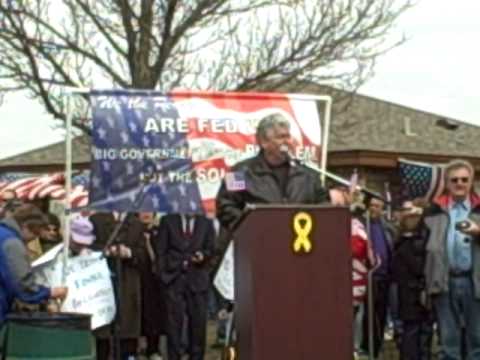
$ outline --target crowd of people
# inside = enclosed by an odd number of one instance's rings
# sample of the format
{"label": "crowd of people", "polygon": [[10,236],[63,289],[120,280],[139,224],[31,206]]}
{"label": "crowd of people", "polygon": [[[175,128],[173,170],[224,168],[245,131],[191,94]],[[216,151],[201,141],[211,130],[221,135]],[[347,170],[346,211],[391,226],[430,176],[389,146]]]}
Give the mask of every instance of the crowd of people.
{"label": "crowd of people", "polygon": [[[232,304],[222,299],[212,286],[212,278],[225,247],[249,203],[276,203],[329,204],[350,207],[352,214],[352,302],[354,317],[355,357],[372,352],[376,359],[380,356],[385,336],[391,328],[402,360],[432,359],[432,341],[436,338],[440,360],[480,359],[480,199],[473,190],[474,170],[468,162],[456,159],[445,167],[445,194],[429,203],[422,199],[404,199],[391,218],[386,216],[384,199],[362,196],[356,187],[332,186],[327,192],[322,186],[317,172],[290,157],[291,138],[288,122],[268,117],[257,127],[257,141],[261,149],[258,155],[231,168],[237,182],[223,181],[217,197],[217,221],[200,214],[170,214],[159,217],[151,213],[122,214],[112,213],[95,213],[71,216],[70,254],[74,256],[86,251],[103,251],[109,260],[113,274],[117,271],[116,264],[121,263],[122,271],[116,280],[119,288],[118,311],[116,334],[120,337],[122,357],[143,356],[151,360],[161,358],[160,337],[166,335],[168,360],[180,359],[187,354],[191,360],[204,360],[206,348],[206,326],[208,319],[232,310]],[[24,304],[48,303],[50,299],[63,299],[69,291],[65,287],[47,288],[33,283],[29,263],[61,242],[60,221],[53,214],[43,214],[34,206],[18,200],[14,192],[3,192],[2,197],[0,231],[0,325],[7,313]],[[112,326],[95,329],[98,359],[108,359],[112,352]],[[220,320],[217,341],[221,344],[226,332]],[[373,321],[369,321],[369,304],[373,304]],[[112,242],[111,235],[115,232],[120,229]]]}

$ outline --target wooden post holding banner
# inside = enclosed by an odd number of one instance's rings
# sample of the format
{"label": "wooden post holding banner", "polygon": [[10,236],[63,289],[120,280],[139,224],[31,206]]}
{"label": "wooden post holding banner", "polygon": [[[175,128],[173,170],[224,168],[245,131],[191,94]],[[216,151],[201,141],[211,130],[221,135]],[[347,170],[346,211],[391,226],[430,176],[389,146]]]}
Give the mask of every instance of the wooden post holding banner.
{"label": "wooden post holding banner", "polygon": [[318,359],[341,360],[351,360],[353,348],[352,322],[353,318],[350,237],[350,215],[347,208],[316,205],[312,206],[263,205],[254,207],[238,228],[234,237],[235,251],[235,323],[237,331],[237,359],[246,360],[285,359],[305,360]]}

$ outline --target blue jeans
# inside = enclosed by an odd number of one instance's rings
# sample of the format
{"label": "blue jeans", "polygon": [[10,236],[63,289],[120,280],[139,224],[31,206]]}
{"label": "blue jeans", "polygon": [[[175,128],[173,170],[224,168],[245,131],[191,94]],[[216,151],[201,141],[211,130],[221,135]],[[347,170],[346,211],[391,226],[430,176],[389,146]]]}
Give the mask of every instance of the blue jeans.
{"label": "blue jeans", "polygon": [[480,360],[480,300],[475,299],[472,279],[467,275],[462,277],[450,277],[449,284],[449,292],[438,295],[433,298],[433,303],[437,314],[437,318],[439,329],[441,346],[439,360],[461,360],[462,327],[465,327],[466,345],[467,360]]}

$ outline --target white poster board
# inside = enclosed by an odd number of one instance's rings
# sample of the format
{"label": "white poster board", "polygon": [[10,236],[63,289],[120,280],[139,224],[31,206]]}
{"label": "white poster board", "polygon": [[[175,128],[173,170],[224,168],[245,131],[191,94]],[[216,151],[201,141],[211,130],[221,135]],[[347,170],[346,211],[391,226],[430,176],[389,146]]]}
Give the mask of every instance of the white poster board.
{"label": "white poster board", "polygon": [[[112,322],[114,318],[116,310],[115,301],[110,272],[105,258],[103,258],[101,252],[92,252],[88,254],[69,258],[67,270],[66,285],[68,288],[68,295],[61,307],[61,312],[67,312],[88,314],[92,314],[92,330]],[[60,244],[35,261],[32,265],[38,282],[49,287],[60,286],[62,279],[62,272],[63,262],[61,261],[63,244]]]}

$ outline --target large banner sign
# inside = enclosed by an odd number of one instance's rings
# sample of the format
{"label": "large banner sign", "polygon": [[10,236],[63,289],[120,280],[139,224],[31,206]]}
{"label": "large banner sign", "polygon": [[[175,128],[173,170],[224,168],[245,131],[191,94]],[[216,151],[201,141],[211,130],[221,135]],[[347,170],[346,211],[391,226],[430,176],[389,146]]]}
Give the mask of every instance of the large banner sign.
{"label": "large banner sign", "polygon": [[[258,151],[255,139],[256,125],[263,119],[269,117],[279,117],[289,121],[296,148],[295,155],[306,162],[317,161],[322,135],[315,97],[282,94],[250,93],[175,93],[164,95],[152,92],[109,92],[91,92],[93,112],[93,157],[90,187],[90,207],[101,210],[197,213],[214,211],[214,200],[222,179],[230,167],[241,160],[254,156]],[[143,195],[139,194],[143,188]]]}

